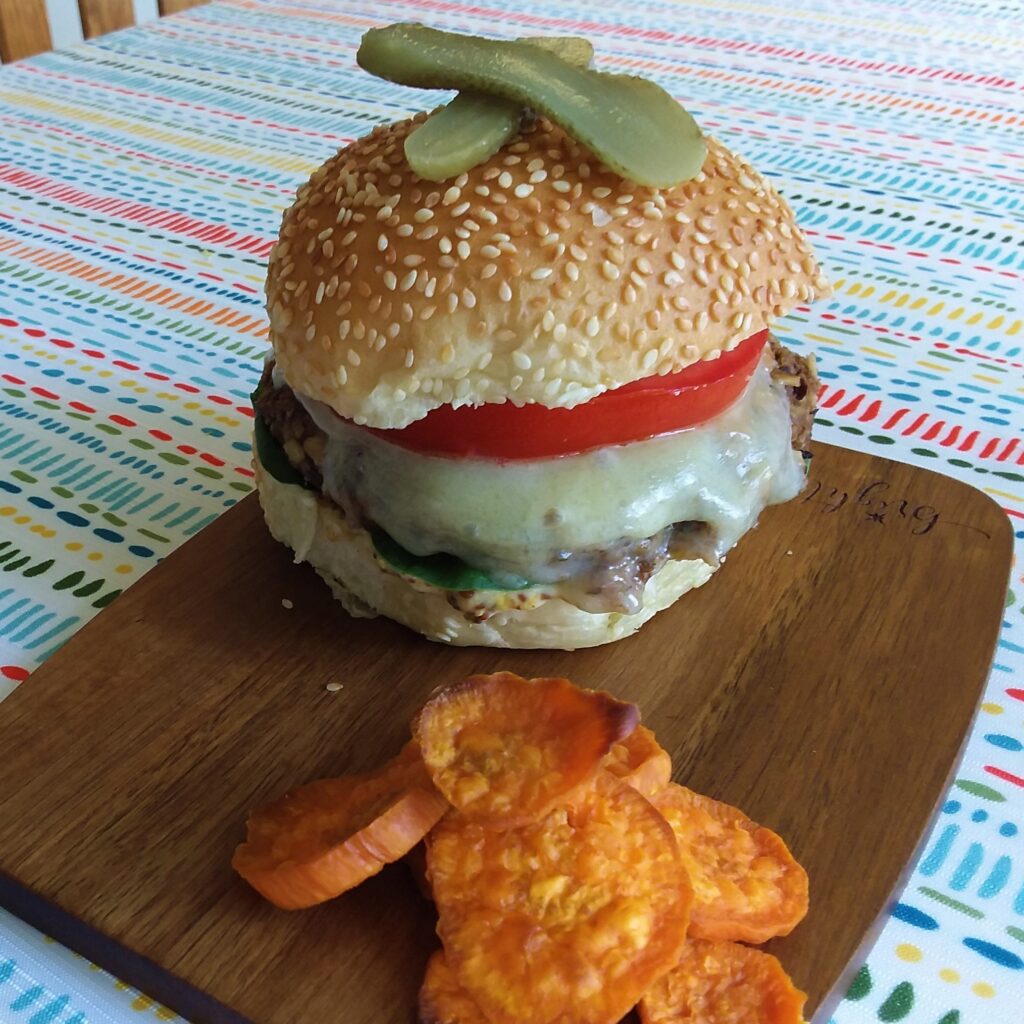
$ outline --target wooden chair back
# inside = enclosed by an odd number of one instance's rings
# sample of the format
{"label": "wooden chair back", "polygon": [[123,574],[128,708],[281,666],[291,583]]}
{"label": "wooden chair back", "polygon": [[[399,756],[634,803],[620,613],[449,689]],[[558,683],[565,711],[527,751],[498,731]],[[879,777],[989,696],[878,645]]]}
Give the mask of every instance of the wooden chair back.
{"label": "wooden chair back", "polygon": [[[48,20],[46,0],[0,0],[0,61],[6,63],[52,49],[51,27]],[[128,27],[136,23],[133,0],[78,0],[77,4],[83,38],[91,38],[119,29]],[[161,16],[176,13],[209,1],[207,0],[158,0],[158,9]]]}

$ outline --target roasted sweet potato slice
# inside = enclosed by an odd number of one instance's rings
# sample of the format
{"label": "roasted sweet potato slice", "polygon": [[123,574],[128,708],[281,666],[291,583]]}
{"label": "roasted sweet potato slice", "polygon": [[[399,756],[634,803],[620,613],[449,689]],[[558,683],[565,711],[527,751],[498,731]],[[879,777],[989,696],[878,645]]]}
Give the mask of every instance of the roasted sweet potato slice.
{"label": "roasted sweet potato slice", "polygon": [[494,1024],[615,1024],[637,1001],[652,982],[676,963],[688,924],[690,893],[674,836],[661,814],[633,788],[602,772],[567,805],[560,806],[539,822],[502,829],[451,812],[432,832],[428,841],[428,869],[439,914],[438,930],[449,963],[459,983]]}
{"label": "roasted sweet potato slice", "polygon": [[434,788],[414,744],[409,744],[399,756],[375,773],[315,781],[291,791],[250,813],[247,825],[247,840],[235,850],[232,867],[267,899],[282,909],[301,909],[332,898],[356,886],[402,856],[421,841],[447,810],[449,805]]}
{"label": "roasted sweet potato slice", "polygon": [[670,755],[658,744],[654,732],[640,724],[629,736],[613,745],[603,761],[603,768],[632,786],[645,796],[649,797],[669,784],[672,769]]}
{"label": "roasted sweet potato slice", "polygon": [[690,937],[759,943],[788,933],[805,917],[808,907],[808,876],[776,833],[755,823],[736,808],[671,783],[651,798],[673,829],[692,882],[694,897],[690,928]]}
{"label": "roasted sweet potato slice", "polygon": [[473,676],[440,692],[425,705],[412,726],[426,764],[439,791],[465,816],[502,825],[522,824],[542,817],[595,773],[611,746],[631,733],[640,718],[637,706],[615,700],[609,694],[579,689],[566,679],[524,679],[509,672]]}
{"label": "roasted sweet potato slice", "polygon": [[686,944],[677,966],[657,981],[645,994],[638,1007],[641,1024],[801,1024],[806,995],[796,988],[776,958],[764,952],[734,943],[690,940]]}
{"label": "roasted sweet potato slice", "polygon": [[443,951],[436,951],[428,962],[424,980],[420,990],[418,1002],[418,1024],[489,1024],[486,1017],[460,985],[448,964]]}

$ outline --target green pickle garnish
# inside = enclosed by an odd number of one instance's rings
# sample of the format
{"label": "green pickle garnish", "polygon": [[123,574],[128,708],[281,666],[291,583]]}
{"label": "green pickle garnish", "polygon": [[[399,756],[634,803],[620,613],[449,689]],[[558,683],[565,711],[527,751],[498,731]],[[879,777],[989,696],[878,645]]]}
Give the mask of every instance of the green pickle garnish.
{"label": "green pickle garnish", "polygon": [[669,187],[696,176],[706,158],[706,144],[696,122],[670,95],[653,82],[642,78],[595,71],[572,63],[548,49],[527,41],[501,41],[450,33],[414,24],[400,24],[365,32],[356,59],[366,71],[396,83],[420,88],[464,90],[499,97],[548,116],[616,173],[639,184],[658,188]]}
{"label": "green pickle garnish", "polygon": [[[465,91],[459,93],[451,102],[432,114],[426,121],[407,136],[404,147],[406,157],[412,170],[424,179],[437,182],[444,181],[484,162],[515,136],[521,126],[523,111],[520,102],[480,92]],[[520,40],[525,43],[550,50],[568,62],[585,68],[593,57],[593,47],[588,41],[579,37],[539,37]]]}

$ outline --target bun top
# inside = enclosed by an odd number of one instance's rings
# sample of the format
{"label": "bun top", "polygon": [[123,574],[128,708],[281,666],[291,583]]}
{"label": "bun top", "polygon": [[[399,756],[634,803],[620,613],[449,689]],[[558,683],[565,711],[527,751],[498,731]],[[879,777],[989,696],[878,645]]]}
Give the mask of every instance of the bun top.
{"label": "bun top", "polygon": [[484,164],[441,184],[419,179],[404,160],[403,140],[425,115],[375,130],[339,152],[314,173],[283,217],[280,238],[271,255],[266,287],[271,339],[280,368],[291,386],[361,424],[382,428],[403,428],[442,404],[471,405],[507,401],[569,408],[614,387],[717,357],[795,306],[828,292],[828,285],[788,206],[752,168],[713,139],[699,176],[667,190],[639,186],[616,176],[552,122],[540,118]]}

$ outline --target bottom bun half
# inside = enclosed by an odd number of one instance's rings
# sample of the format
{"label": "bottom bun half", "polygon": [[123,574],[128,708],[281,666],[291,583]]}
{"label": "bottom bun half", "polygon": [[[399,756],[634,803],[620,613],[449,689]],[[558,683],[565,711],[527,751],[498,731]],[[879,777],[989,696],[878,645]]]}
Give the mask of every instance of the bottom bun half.
{"label": "bottom bun half", "polygon": [[[454,645],[525,649],[576,649],[602,645],[630,636],[652,617],[710,578],[714,570],[702,560],[670,560],[650,578],[644,590],[642,611],[634,614],[586,612],[557,597],[544,596],[540,589],[526,607],[495,611],[483,621],[473,621],[450,604],[446,591],[390,568],[376,553],[369,533],[348,523],[336,505],[312,491],[276,480],[254,457],[259,499],[271,534],[294,552],[296,562],[308,562],[321,576],[348,613],[356,617],[386,616],[433,640]],[[501,593],[480,593],[483,604],[500,603]]]}

